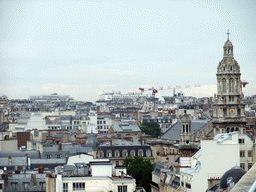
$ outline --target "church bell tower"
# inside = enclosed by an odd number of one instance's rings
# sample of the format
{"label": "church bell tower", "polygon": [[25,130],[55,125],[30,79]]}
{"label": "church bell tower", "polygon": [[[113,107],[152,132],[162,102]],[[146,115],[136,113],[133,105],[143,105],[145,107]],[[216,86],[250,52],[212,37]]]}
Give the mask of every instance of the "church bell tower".
{"label": "church bell tower", "polygon": [[217,68],[217,95],[215,95],[215,102],[213,106],[214,111],[213,112],[213,127],[214,135],[221,133],[226,133],[230,132],[237,131],[241,134],[245,134],[246,130],[246,123],[244,111],[245,107],[243,99],[243,95],[241,93],[241,87],[240,89],[241,82],[240,78],[241,76],[240,69],[239,65],[233,56],[233,46],[229,38],[229,32],[228,34],[228,38],[223,47],[223,58],[219,64]]}

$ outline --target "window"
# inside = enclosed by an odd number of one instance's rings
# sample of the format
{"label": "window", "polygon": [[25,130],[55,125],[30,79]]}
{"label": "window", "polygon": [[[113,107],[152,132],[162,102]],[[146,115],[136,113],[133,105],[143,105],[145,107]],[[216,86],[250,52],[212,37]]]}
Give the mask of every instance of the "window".
{"label": "window", "polygon": [[253,163],[248,163],[248,171],[253,165]]}
{"label": "window", "polygon": [[115,157],[119,157],[119,151],[116,151],[115,153]]}
{"label": "window", "polygon": [[24,182],[23,184],[24,190],[28,190],[29,186],[29,182]]}
{"label": "window", "polygon": [[138,154],[139,156],[143,156],[143,151],[141,150],[139,150]]}
{"label": "window", "polygon": [[130,156],[134,157],[135,155],[135,151],[133,149],[130,153]]}
{"label": "window", "polygon": [[226,79],[222,79],[222,92],[225,93],[226,93]]}
{"label": "window", "polygon": [[68,192],[68,183],[63,183],[63,192]]}
{"label": "window", "polygon": [[151,151],[149,150],[146,151],[146,156],[149,157],[151,156]]}
{"label": "window", "polygon": [[12,182],[11,185],[12,189],[17,189],[18,185],[18,183],[16,182]]}
{"label": "window", "polygon": [[51,155],[46,155],[46,159],[50,159],[51,157]]}
{"label": "window", "polygon": [[252,157],[252,151],[250,149],[248,152],[248,157]]}
{"label": "window", "polygon": [[58,158],[61,158],[61,156],[62,155],[58,154],[57,153],[56,158],[60,159]]}
{"label": "window", "polygon": [[73,191],[78,191],[85,190],[85,183],[73,183]]}
{"label": "window", "polygon": [[122,153],[123,158],[124,157],[127,157],[127,150],[124,150]]}
{"label": "window", "polygon": [[232,93],[233,93],[234,89],[234,80],[231,78],[229,81],[229,92]]}
{"label": "window", "polygon": [[40,182],[39,184],[41,188],[41,189],[45,190],[46,188],[46,182]]}
{"label": "window", "polygon": [[245,169],[245,164],[244,163],[240,163],[240,167],[243,169]]}
{"label": "window", "polygon": [[100,154],[100,158],[103,158],[104,156],[104,154],[101,150]]}
{"label": "window", "polygon": [[112,151],[108,151],[107,154],[108,157],[112,157]]}
{"label": "window", "polygon": [[118,192],[127,192],[127,185],[121,185],[123,186],[118,186]]}
{"label": "window", "polygon": [[119,166],[119,161],[116,161],[116,166]]}
{"label": "window", "polygon": [[0,189],[3,189],[3,184],[0,184]]}
{"label": "window", "polygon": [[245,157],[245,151],[240,151],[240,157]]}
{"label": "window", "polygon": [[244,144],[244,139],[239,139],[239,144]]}
{"label": "window", "polygon": [[223,110],[223,116],[226,117],[227,115],[227,109],[225,107]]}

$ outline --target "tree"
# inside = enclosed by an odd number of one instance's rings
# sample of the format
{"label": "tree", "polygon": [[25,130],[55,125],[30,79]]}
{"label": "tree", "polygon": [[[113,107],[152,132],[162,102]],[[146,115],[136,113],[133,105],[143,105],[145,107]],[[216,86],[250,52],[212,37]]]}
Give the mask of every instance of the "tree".
{"label": "tree", "polygon": [[124,160],[124,164],[127,168],[127,173],[136,179],[136,183],[137,187],[143,187],[147,192],[152,190],[150,184],[152,176],[151,177],[153,169],[154,171],[154,165],[149,161],[151,160],[144,160],[143,157],[139,156],[136,156],[132,157],[128,157],[125,159]]}
{"label": "tree", "polygon": [[151,135],[153,137],[157,137],[161,135],[161,130],[159,124],[154,122],[148,123],[149,122],[145,122],[140,125],[141,132],[145,133],[146,134]]}

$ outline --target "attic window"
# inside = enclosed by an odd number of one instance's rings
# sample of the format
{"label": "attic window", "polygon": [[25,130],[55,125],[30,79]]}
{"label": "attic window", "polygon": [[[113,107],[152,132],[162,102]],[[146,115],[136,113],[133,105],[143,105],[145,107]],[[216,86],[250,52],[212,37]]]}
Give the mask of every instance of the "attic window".
{"label": "attic window", "polygon": [[244,144],[244,139],[239,139],[239,144]]}

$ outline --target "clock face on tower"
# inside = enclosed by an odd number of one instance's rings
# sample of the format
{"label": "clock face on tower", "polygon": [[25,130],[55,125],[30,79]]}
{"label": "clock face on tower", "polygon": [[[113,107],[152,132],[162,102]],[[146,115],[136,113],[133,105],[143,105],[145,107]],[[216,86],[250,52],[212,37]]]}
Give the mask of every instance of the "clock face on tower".
{"label": "clock face on tower", "polygon": [[233,114],[234,114],[235,110],[234,109],[230,109],[230,113]]}

